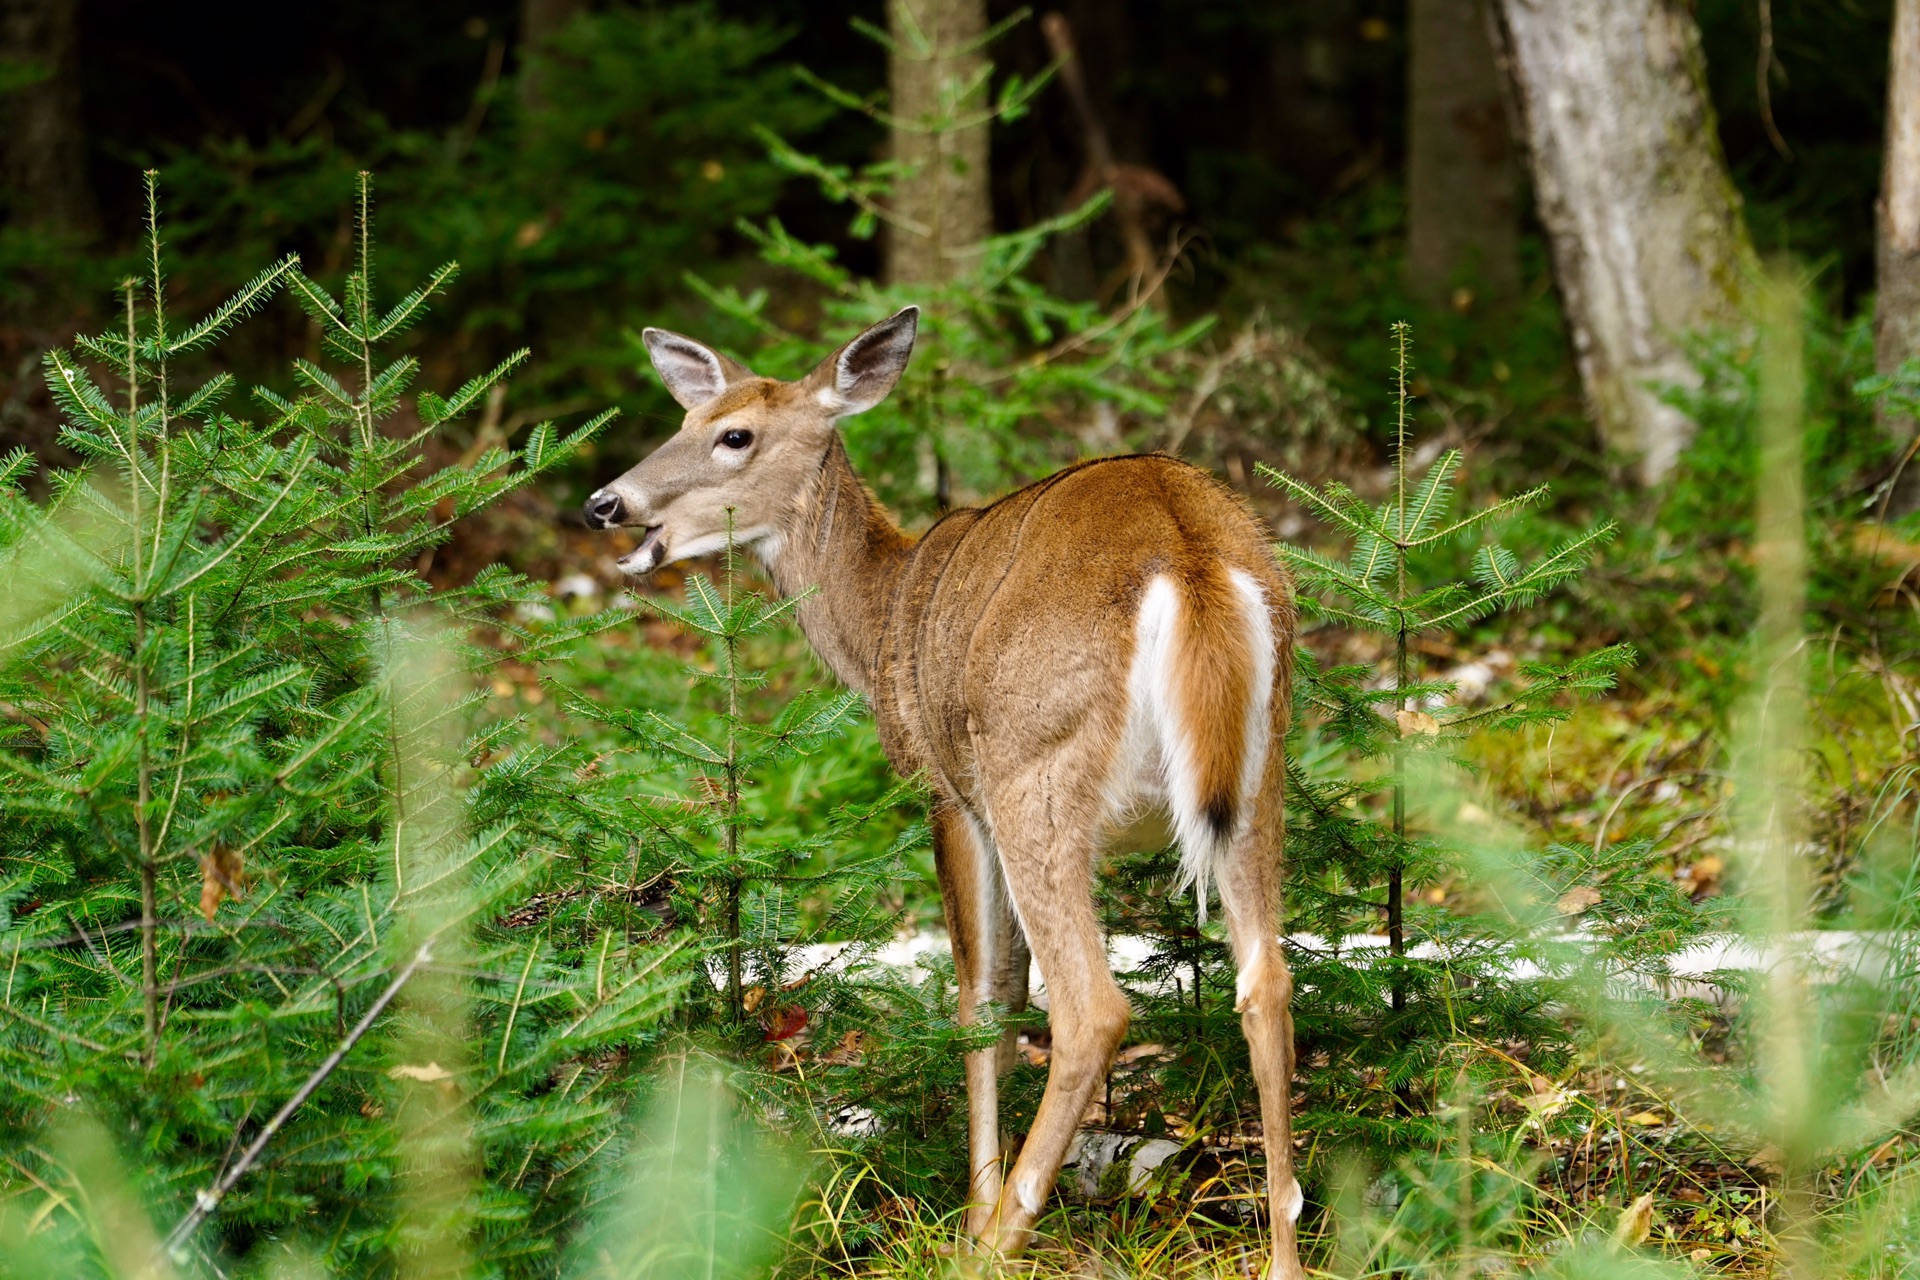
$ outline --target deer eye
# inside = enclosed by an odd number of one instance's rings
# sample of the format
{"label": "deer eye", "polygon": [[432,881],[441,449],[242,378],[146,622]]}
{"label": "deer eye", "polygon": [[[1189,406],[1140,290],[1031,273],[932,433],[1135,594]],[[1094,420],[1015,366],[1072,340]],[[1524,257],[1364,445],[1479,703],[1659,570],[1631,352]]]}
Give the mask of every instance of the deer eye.
{"label": "deer eye", "polygon": [[753,442],[753,433],[743,429],[729,429],[720,438],[720,443],[729,448],[737,450],[746,448]]}

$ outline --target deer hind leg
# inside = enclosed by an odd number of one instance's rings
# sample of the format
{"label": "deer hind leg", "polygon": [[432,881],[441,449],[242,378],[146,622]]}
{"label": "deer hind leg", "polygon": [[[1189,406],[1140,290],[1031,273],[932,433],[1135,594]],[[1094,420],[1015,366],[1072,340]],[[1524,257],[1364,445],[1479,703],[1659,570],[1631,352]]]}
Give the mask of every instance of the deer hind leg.
{"label": "deer hind leg", "polygon": [[[1016,963],[1019,969],[1018,1003],[1024,1006],[1026,958],[993,849],[977,823],[953,805],[940,804],[933,813],[935,859],[956,974],[959,1022],[966,1026],[978,1021],[982,1006],[992,1000],[1014,1010],[1016,992],[1008,974]],[[965,1071],[969,1113],[969,1184],[967,1228],[976,1238],[986,1231],[1002,1192],[1002,1161],[999,1128],[998,1078],[1011,1054],[1016,1033],[1010,1025],[998,1045],[966,1054]]]}
{"label": "deer hind leg", "polygon": [[995,837],[1011,900],[1048,991],[1052,1040],[1048,1079],[1040,1108],[981,1240],[992,1249],[1010,1256],[1024,1249],[1090,1101],[1103,1082],[1131,1018],[1128,1001],[1112,978],[1092,896],[1092,878],[1099,813],[1098,789],[1089,787],[1087,796],[1065,800],[1054,790],[1065,771],[1056,760],[1051,768],[1033,773],[1020,785],[997,789],[992,807]]}
{"label": "deer hind leg", "polygon": [[1291,1087],[1294,1064],[1294,1036],[1290,1005],[1293,981],[1277,938],[1281,867],[1279,855],[1283,817],[1279,802],[1280,770],[1276,752],[1269,764],[1269,781],[1252,821],[1244,823],[1217,865],[1220,892],[1237,966],[1236,1009],[1240,1012],[1260,1100],[1269,1187],[1273,1249],[1270,1280],[1300,1280],[1304,1275],[1297,1253],[1296,1223],[1302,1207],[1302,1193],[1295,1174],[1291,1125]]}

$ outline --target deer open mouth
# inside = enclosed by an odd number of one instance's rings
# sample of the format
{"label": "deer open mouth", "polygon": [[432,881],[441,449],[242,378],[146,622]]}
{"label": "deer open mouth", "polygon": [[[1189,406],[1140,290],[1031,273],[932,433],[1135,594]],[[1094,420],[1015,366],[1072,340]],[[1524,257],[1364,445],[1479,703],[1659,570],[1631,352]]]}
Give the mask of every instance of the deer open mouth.
{"label": "deer open mouth", "polygon": [[620,558],[616,563],[624,572],[636,575],[648,573],[663,563],[665,550],[663,525],[646,526],[641,543],[635,550]]}

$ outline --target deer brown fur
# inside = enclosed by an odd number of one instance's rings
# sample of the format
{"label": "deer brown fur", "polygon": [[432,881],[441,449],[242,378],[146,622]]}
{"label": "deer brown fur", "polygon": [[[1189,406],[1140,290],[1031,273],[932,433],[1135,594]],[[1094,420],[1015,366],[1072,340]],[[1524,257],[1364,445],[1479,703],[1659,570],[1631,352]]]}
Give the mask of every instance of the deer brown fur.
{"label": "deer brown fur", "polygon": [[931,779],[936,862],[965,1021],[986,1003],[1025,1008],[1029,949],[1049,989],[1053,1047],[1044,1101],[1010,1171],[1003,1171],[996,1080],[1012,1059],[1012,1039],[968,1057],[971,1230],[989,1249],[1012,1254],[1025,1246],[1078,1126],[1125,1036],[1130,1010],[1108,967],[1091,887],[1102,842],[1144,807],[1167,811],[1203,911],[1210,879],[1216,879],[1238,968],[1237,998],[1261,1102],[1273,1227],[1273,1277],[1300,1277],[1294,1230],[1301,1199],[1291,1164],[1291,978],[1276,938],[1280,888],[1282,752],[1295,621],[1292,590],[1255,515],[1206,473],[1161,455],[1083,462],[981,509],[952,512],[917,539],[904,535],[854,473],[834,424],[883,400],[906,366],[918,318],[911,307],[856,338],[797,383],[766,380],[688,338],[649,329],[645,337],[663,380],[688,411],[680,433],[588,501],[589,523],[644,527],[642,546],[621,563],[632,573],[720,548],[728,536],[755,551],[783,595],[801,595],[798,620],[813,647],[845,683],[869,697],[890,763]]}

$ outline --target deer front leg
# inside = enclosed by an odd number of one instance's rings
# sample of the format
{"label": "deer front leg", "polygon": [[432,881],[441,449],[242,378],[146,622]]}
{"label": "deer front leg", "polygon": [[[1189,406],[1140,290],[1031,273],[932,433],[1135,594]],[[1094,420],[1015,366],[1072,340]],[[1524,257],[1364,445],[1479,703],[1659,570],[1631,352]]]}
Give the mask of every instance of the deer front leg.
{"label": "deer front leg", "polygon": [[[932,818],[936,868],[955,967],[960,1024],[969,1026],[978,1020],[981,1006],[995,999],[1012,1003],[1009,971],[1016,961],[1020,968],[1019,991],[1024,992],[1026,953],[1014,943],[1016,930],[996,859],[976,825],[955,806],[938,804]],[[969,1112],[969,1184],[967,1230],[977,1238],[984,1234],[1003,1189],[998,1106],[998,1079],[1013,1031],[1007,1031],[999,1045],[966,1054],[965,1073]]]}

